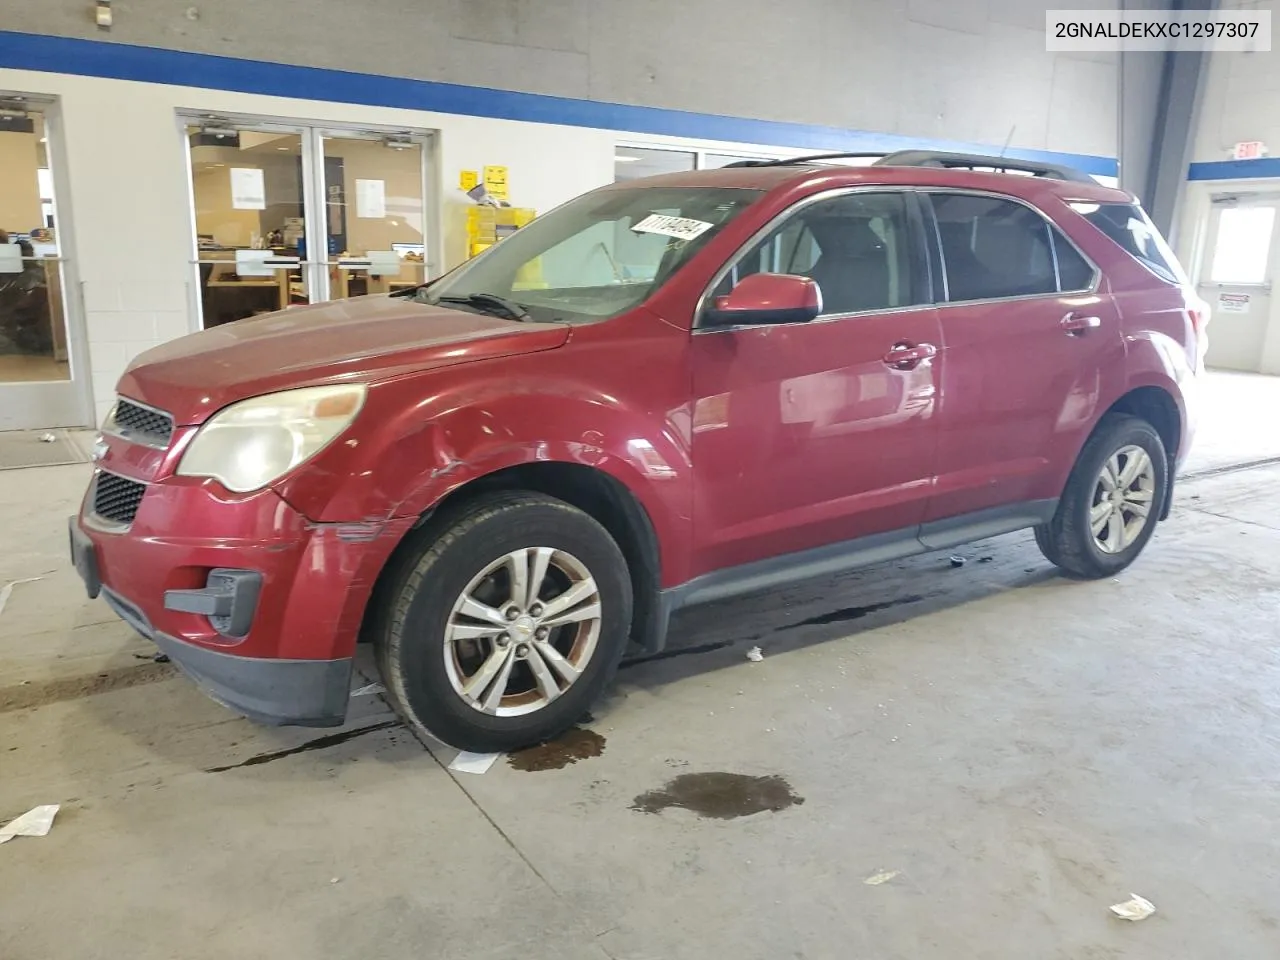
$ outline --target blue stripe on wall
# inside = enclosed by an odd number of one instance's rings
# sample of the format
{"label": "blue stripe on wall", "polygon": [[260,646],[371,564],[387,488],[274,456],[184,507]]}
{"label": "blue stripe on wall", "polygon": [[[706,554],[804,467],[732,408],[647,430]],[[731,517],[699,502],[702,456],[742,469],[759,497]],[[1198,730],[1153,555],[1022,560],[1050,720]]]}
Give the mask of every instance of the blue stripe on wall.
{"label": "blue stripe on wall", "polygon": [[1188,179],[1193,181],[1268,178],[1280,178],[1280,158],[1266,157],[1248,160],[1234,160],[1190,163]]}
{"label": "blue stripe on wall", "polygon": [[[990,145],[929,139],[785,122],[758,120],[557,97],[454,84],[255,61],[122,44],[0,31],[0,67],[222,90],[312,100],[389,107],[512,120],[823,151],[887,152],[910,147],[987,154],[1000,152]],[[1009,157],[1068,165],[1094,175],[1117,176],[1117,160],[1100,156],[1011,148],[1005,152]]]}

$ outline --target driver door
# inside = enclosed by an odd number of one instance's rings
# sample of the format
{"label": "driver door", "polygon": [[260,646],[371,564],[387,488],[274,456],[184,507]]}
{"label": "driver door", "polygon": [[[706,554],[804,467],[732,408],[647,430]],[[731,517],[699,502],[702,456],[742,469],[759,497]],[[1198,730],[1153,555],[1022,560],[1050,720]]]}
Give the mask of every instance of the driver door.
{"label": "driver door", "polygon": [[[744,276],[760,271],[811,276],[823,290],[823,313],[810,323],[695,328],[692,347],[694,399],[693,451],[697,574],[832,544],[878,536],[877,541],[914,540],[925,511],[934,476],[937,441],[934,412],[943,357],[938,316],[931,302],[921,228],[914,197],[902,191],[842,191],[806,199],[731,264],[707,300],[726,293]],[[931,356],[905,361],[901,353],[918,348]]]}

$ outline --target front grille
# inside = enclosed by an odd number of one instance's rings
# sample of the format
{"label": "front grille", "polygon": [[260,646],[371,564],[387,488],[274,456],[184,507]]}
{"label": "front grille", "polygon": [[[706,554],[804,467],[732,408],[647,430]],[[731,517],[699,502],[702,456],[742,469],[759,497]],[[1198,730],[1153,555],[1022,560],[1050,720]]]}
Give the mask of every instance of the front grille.
{"label": "front grille", "polygon": [[127,525],[133,522],[147,485],[109,472],[101,471],[96,477],[93,501],[94,513],[100,517],[117,524]]}
{"label": "front grille", "polygon": [[166,447],[170,441],[174,426],[172,416],[137,404],[124,398],[120,398],[117,403],[113,420],[116,432],[129,439],[159,447]]}

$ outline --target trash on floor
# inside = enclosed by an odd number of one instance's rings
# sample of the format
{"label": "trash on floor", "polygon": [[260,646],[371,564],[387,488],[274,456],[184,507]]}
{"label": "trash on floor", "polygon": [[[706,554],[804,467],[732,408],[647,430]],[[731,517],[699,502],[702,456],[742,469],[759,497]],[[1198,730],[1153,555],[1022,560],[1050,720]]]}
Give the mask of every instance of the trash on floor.
{"label": "trash on floor", "polygon": [[1128,921],[1137,921],[1145,919],[1153,914],[1156,909],[1152,903],[1144,898],[1131,893],[1131,899],[1122,903],[1111,905],[1110,910],[1117,916]]}
{"label": "trash on floor", "polygon": [[18,817],[0,829],[0,845],[17,836],[32,837],[43,837],[49,833],[55,816],[60,808],[58,804],[37,806]]}
{"label": "trash on floor", "polygon": [[462,750],[449,765],[448,769],[458,772],[473,774],[484,774],[489,770],[500,754],[493,753],[474,753]]}
{"label": "trash on floor", "polygon": [[0,613],[2,613],[13,591],[14,587],[21,584],[35,582],[43,579],[43,577],[35,577],[16,580],[8,583],[0,588]]}
{"label": "trash on floor", "polygon": [[365,685],[351,692],[350,697],[356,697],[377,694],[386,692],[386,688],[382,683],[374,682]]}
{"label": "trash on floor", "polygon": [[967,560],[964,556],[953,555],[949,558],[950,566],[954,568],[958,568],[964,566]]}
{"label": "trash on floor", "polygon": [[979,558],[978,563],[989,563],[994,561],[994,557],[990,555],[984,555]]}
{"label": "trash on floor", "polygon": [[47,432],[40,435],[38,441],[44,443],[52,443],[57,442],[57,435]]}
{"label": "trash on floor", "polygon": [[747,651],[746,656],[749,661],[754,662],[761,662],[764,658],[762,650],[759,646],[753,646]]}
{"label": "trash on floor", "polygon": [[898,876],[898,871],[883,871],[875,874],[863,880],[864,885],[881,885],[890,881]]}

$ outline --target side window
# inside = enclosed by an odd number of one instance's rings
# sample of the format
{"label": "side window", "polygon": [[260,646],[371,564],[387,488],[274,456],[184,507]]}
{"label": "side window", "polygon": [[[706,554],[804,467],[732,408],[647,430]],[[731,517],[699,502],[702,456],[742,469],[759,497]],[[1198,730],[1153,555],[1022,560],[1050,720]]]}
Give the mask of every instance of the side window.
{"label": "side window", "polygon": [[1091,223],[1159,276],[1170,282],[1185,283],[1186,278],[1176,258],[1158,230],[1139,206],[1117,203],[1098,203],[1078,202],[1070,205]]}
{"label": "side window", "polygon": [[1043,217],[1020,203],[987,195],[939,193],[931,195],[945,266],[950,302],[1043,294],[1057,292],[1051,232],[1052,228]]}
{"label": "side window", "polygon": [[1072,292],[1085,290],[1091,287],[1094,277],[1094,268],[1084,258],[1070,241],[1056,228],[1050,228],[1058,269],[1059,289],[1063,292]]}
{"label": "side window", "polygon": [[910,231],[904,194],[887,192],[850,194],[812,203],[801,208],[737,260],[726,277],[717,286],[713,296],[725,295],[744,277],[760,271],[808,276],[817,282],[823,295],[823,316],[910,306],[920,301],[914,295]]}

